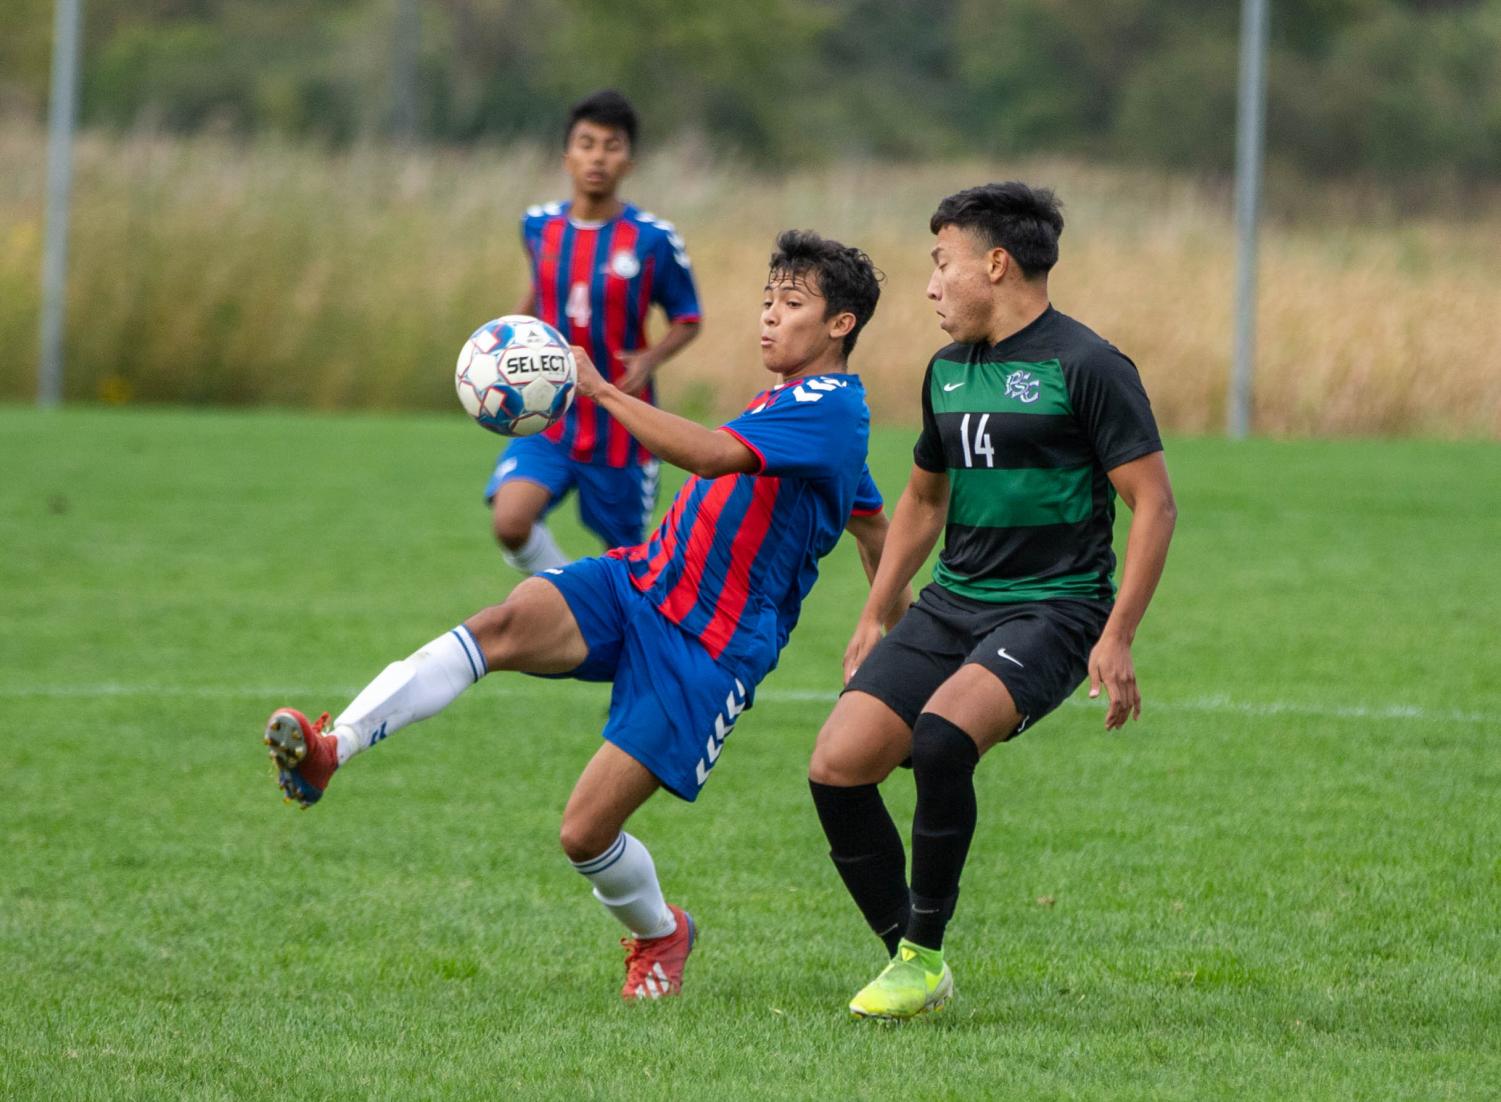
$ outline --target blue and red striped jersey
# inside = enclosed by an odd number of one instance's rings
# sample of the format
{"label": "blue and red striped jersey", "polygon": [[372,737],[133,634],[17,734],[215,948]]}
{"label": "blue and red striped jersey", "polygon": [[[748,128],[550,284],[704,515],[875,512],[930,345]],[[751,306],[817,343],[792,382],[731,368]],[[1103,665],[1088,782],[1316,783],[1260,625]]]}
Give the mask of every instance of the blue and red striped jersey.
{"label": "blue and red striped jersey", "polygon": [[834,547],[851,515],[878,513],[883,502],[866,464],[870,420],[863,385],[856,375],[830,374],[787,382],[758,395],[743,414],[721,427],[755,452],[761,464],[755,473],[690,479],[678,493],[660,527],[645,544],[609,552],[627,561],[635,585],[661,613],[702,643],[711,656],[752,686],[771,669],[797,621],[802,601],[816,580],[819,560]]}
{"label": "blue and red striped jersey", "polygon": [[[603,223],[582,223],[569,218],[570,202],[531,206],[522,219],[522,240],[531,265],[536,315],[588,350],[599,371],[613,383],[626,372],[619,354],[647,347],[646,320],[652,302],[660,305],[670,322],[696,322],[701,316],[696,288],[683,242],[672,225],[627,204],[620,215]],[[650,454],[592,400],[579,395],[565,418],[545,432],[546,437],[563,445],[576,461],[621,467],[648,462]],[[653,385],[639,396],[655,404]]]}

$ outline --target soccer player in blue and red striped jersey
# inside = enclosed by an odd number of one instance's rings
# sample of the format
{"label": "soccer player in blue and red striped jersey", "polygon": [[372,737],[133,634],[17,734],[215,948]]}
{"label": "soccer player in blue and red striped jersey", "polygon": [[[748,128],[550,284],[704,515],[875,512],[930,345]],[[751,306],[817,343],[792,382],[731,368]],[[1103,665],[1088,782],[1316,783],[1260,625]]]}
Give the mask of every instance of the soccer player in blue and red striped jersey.
{"label": "soccer player in blue and red striped jersey", "polygon": [[[585,348],[604,376],[624,392],[655,403],[654,371],[698,334],[701,312],[689,258],[674,226],[621,200],[616,193],[632,166],[639,122],[629,102],[617,92],[604,90],[574,105],[567,120],[563,164],[572,181],[572,199],[528,208],[522,220],[522,240],[532,273],[529,290],[514,312],[539,317]],[[515,440],[501,453],[485,490],[495,535],[508,562],[529,574],[568,562],[542,520],[570,491],[577,491],[582,522],[609,548],[640,543],[657,501],[657,460],[590,396],[580,395],[564,419],[541,435]],[[647,320],[653,303],[664,312],[670,327],[657,344],[648,345]]]}
{"label": "soccer player in blue and red striped jersey", "polygon": [[584,770],[564,810],[562,847],[603,905],[630,931],[623,998],[653,998],[678,992],[695,928],[685,912],[666,903],[646,846],[623,829],[630,815],[660,788],[693,802],[707,780],[739,715],[752,706],[757,685],[775,665],[817,575],[819,561],[847,530],[856,538],[867,577],[874,577],[888,529],[880,496],[866,466],[869,416],[861,380],[846,371],[846,360],[879,297],[878,275],[866,254],[803,230],[779,236],[762,302],[760,347],[763,363],[780,381],[756,397],[742,414],[715,431],[655,407],[607,380],[580,346],[578,391],[612,416],[652,453],[692,473],[656,533],[644,543],[546,571],[520,583],[503,604],[486,609],[381,673],[330,725],[326,712],[315,724],[291,708],[272,713],[265,734],[285,795],[306,807],[320,799],[336,767],[404,725],[434,715],[487,673],[503,670],[615,683],[603,743]]}

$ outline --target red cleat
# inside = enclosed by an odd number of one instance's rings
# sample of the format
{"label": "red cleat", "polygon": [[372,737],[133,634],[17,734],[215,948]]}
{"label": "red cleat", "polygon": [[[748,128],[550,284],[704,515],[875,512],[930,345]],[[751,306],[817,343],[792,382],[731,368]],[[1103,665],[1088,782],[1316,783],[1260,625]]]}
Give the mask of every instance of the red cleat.
{"label": "red cleat", "polygon": [[323,732],[329,723],[329,714],[325,712],[316,721],[310,722],[304,714],[292,708],[282,708],[273,713],[267,722],[263,741],[270,749],[270,756],[278,771],[278,782],[288,800],[297,802],[304,809],[320,800],[338,764],[336,739]]}
{"label": "red cleat", "polygon": [[670,903],[669,909],[677,920],[676,930],[666,936],[650,939],[622,939],[622,945],[626,947],[626,978],[620,995],[626,1000],[651,999],[680,994],[685,963],[696,939],[696,928],[691,915]]}

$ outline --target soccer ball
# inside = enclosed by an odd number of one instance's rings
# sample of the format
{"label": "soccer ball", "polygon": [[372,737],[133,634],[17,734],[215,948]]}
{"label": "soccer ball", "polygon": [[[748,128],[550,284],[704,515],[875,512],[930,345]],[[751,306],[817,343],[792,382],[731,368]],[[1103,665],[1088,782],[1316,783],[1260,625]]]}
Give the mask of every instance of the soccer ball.
{"label": "soccer ball", "polygon": [[572,404],[576,381],[576,362],[566,339],[553,327],[528,315],[508,315],[486,323],[474,332],[464,344],[456,363],[455,384],[460,402],[475,421],[492,432],[509,436],[526,436],[539,433],[558,421]]}

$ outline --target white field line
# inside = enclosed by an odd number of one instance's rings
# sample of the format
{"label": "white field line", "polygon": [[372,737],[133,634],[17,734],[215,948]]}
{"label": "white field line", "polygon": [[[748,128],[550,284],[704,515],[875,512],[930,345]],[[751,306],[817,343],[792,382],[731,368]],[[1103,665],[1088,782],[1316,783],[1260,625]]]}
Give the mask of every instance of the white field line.
{"label": "white field line", "polygon": [[[1330,702],[1270,700],[1237,700],[1221,695],[1178,700],[1146,700],[1143,712],[1185,712],[1262,717],[1291,716],[1334,719],[1435,722],[1463,724],[1501,723],[1495,714],[1409,705],[1347,705]],[[26,699],[30,698],[86,700],[122,697],[155,696],[164,699],[253,699],[291,702],[306,701],[339,702],[354,698],[361,686],[201,686],[136,683],[97,683],[93,684],[0,686],[0,699]],[[832,704],[837,695],[832,691],[770,688],[755,695],[757,704]],[[484,690],[507,696],[526,695],[524,684],[500,684]],[[1066,707],[1102,710],[1105,703],[1076,697],[1065,702]]]}

